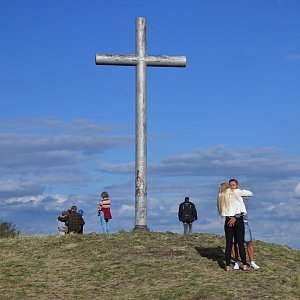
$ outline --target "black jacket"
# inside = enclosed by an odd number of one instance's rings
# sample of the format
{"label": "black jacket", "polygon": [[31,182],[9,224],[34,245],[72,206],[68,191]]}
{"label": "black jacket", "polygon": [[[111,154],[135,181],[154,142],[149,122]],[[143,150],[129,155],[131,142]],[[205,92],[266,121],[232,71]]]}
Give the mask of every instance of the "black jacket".
{"label": "black jacket", "polygon": [[[195,206],[192,202],[182,202],[179,206],[178,216],[179,220],[180,221],[184,222],[188,222],[189,223],[194,221],[197,220],[197,212]],[[191,220],[185,220],[184,217],[185,213],[188,208],[189,211],[191,207],[191,212],[192,216]]]}

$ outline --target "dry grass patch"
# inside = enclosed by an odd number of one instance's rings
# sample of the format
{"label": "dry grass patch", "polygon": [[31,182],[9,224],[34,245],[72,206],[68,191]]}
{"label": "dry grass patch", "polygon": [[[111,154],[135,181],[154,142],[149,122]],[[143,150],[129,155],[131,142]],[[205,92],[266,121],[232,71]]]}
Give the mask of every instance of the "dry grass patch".
{"label": "dry grass patch", "polygon": [[255,241],[257,259],[262,268],[258,270],[246,272],[239,271],[223,272],[224,247],[225,243],[223,236],[207,234],[193,234],[187,237],[178,234],[168,233],[131,233],[121,232],[111,235],[93,234],[61,236],[56,235],[46,236],[19,237],[0,241],[0,262],[1,266],[0,281],[0,289],[1,299],[51,299],[68,298],[81,299],[83,294],[85,299],[209,299],[249,299],[249,295],[254,299],[300,299],[299,282],[299,272],[300,252],[287,247]]}

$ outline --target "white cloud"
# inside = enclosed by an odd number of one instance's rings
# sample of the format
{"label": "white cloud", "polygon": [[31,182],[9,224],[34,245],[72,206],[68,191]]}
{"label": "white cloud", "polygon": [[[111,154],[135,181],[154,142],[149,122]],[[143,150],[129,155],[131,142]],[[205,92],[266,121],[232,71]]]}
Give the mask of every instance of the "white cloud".
{"label": "white cloud", "polygon": [[68,199],[69,198],[65,195],[58,194],[54,194],[53,196],[52,194],[52,198],[56,199],[58,205],[59,204],[64,204]]}
{"label": "white cloud", "polygon": [[[285,178],[293,176],[297,176],[300,172],[300,157],[284,155],[278,148],[271,147],[261,148],[231,149],[224,145],[220,145],[211,149],[200,149],[195,152],[171,156],[158,163],[148,163],[148,172],[151,174],[170,176],[227,176],[232,177],[232,175],[236,176],[251,176],[260,177],[264,176]],[[133,162],[125,164],[104,164],[100,167],[103,172],[116,173],[132,173],[133,169]]]}
{"label": "white cloud", "polygon": [[0,200],[6,199],[9,198],[16,198],[26,196],[39,195],[43,193],[44,189],[41,185],[35,182],[33,182],[29,180],[24,180],[21,178],[18,178],[14,179],[0,179]]}
{"label": "white cloud", "polygon": [[123,204],[120,209],[119,212],[120,214],[129,215],[134,215],[135,210],[135,206],[133,205]]}
{"label": "white cloud", "polygon": [[45,197],[42,195],[38,195],[36,196],[31,196],[17,197],[13,197],[6,200],[5,203],[22,203],[24,204],[29,202],[36,203],[41,203]]}
{"label": "white cloud", "polygon": [[104,172],[111,173],[125,174],[128,173],[134,173],[135,163],[133,162],[129,162],[131,163],[112,164],[104,163],[98,164],[97,168],[102,171]]}
{"label": "white cloud", "polygon": [[[40,192],[46,187],[57,185],[72,186],[80,187],[97,181],[100,182],[104,179],[101,173],[94,173],[95,167],[106,153],[121,149],[133,143],[133,136],[127,136],[117,132],[120,128],[114,127],[102,126],[94,122],[87,120],[76,120],[67,122],[54,118],[20,118],[15,120],[1,121],[0,138],[0,178],[15,177],[21,177],[32,182],[32,188],[35,186],[38,190],[35,192]],[[17,194],[17,188],[11,190],[6,193],[0,191],[0,198],[19,196],[25,193],[25,187]],[[29,187],[27,195],[35,194],[34,192],[30,193]]]}
{"label": "white cloud", "polygon": [[90,134],[97,135],[102,134],[106,132],[114,131],[119,128],[115,126],[107,126],[101,125],[91,120],[85,119],[78,119],[69,121],[65,121],[54,117],[25,117],[19,117],[15,119],[5,120],[0,120],[0,125],[1,131],[10,131],[12,130],[20,132],[41,132],[49,134],[58,133],[83,134],[81,133],[92,135]]}
{"label": "white cloud", "polygon": [[253,236],[254,240],[262,240],[262,241],[275,243],[277,244],[288,245],[297,249],[300,249],[300,234],[299,236],[300,228],[300,224],[299,220],[297,221],[289,221],[288,217],[284,221],[268,220],[268,221],[261,219],[257,218],[256,221],[251,223],[251,229]]}
{"label": "white cloud", "polygon": [[299,61],[300,59],[300,53],[295,53],[297,54],[292,54],[286,57],[287,60],[292,61]]}
{"label": "white cloud", "polygon": [[133,138],[124,136],[108,137],[110,136],[101,136],[71,135],[60,135],[52,136],[32,134],[0,133],[1,140],[0,145],[1,145],[0,154],[8,156],[12,154],[49,153],[58,153],[60,152],[65,153],[71,151],[75,152],[79,151],[86,154],[102,153],[114,147],[121,147],[133,142]]}
{"label": "white cloud", "polygon": [[28,187],[28,184],[24,183],[22,180],[6,179],[8,180],[0,180],[0,193],[14,191],[20,191],[18,190],[24,191],[24,188]]}

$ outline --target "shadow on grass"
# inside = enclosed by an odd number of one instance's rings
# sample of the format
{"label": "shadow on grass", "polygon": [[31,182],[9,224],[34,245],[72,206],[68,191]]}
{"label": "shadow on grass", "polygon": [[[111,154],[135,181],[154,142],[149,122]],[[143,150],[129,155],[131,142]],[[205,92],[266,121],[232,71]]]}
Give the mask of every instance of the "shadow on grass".
{"label": "shadow on grass", "polygon": [[196,250],[200,255],[200,256],[205,257],[214,261],[217,261],[219,266],[219,267],[223,269],[225,267],[224,260],[224,255],[225,255],[223,250],[222,247],[218,246],[218,247],[205,248],[196,246],[195,248]]}

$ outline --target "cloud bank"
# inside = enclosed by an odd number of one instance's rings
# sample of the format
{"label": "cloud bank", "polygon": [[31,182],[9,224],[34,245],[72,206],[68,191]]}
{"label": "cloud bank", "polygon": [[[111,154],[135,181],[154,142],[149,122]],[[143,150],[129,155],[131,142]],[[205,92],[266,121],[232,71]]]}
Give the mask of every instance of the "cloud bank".
{"label": "cloud bank", "polygon": [[[134,164],[122,150],[133,146],[134,138],[125,134],[116,126],[106,127],[88,120],[62,121],[55,118],[23,119],[1,122],[0,141],[0,202],[2,206],[0,219],[14,221],[23,233],[42,234],[56,233],[56,219],[61,212],[74,204],[85,211],[86,225],[85,232],[101,232],[100,224],[97,215],[97,207],[100,192],[105,189],[111,195],[113,220],[111,222],[111,231],[130,230],[134,227]],[[289,245],[300,249],[300,240],[298,236],[300,217],[300,156],[287,154],[275,147],[233,149],[225,145],[218,145],[209,149],[201,148],[193,151],[170,156],[156,162],[148,162],[148,225],[151,230],[182,232],[182,226],[177,219],[178,204],[188,195],[198,208],[199,220],[193,227],[196,232],[223,233],[223,222],[216,211],[216,200],[218,184],[232,178],[237,178],[241,186],[254,192],[254,197],[250,200],[249,215],[254,238]]]}

